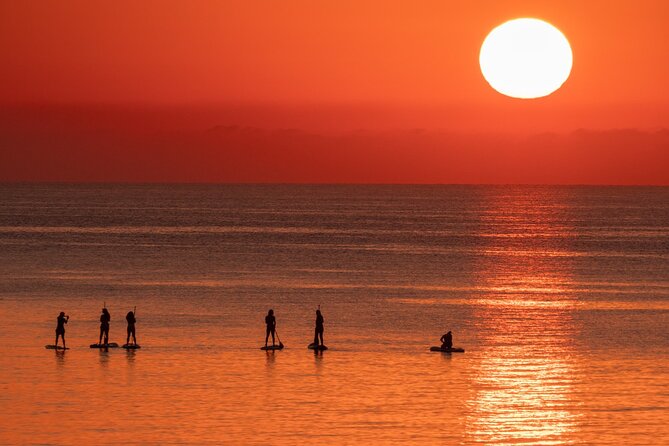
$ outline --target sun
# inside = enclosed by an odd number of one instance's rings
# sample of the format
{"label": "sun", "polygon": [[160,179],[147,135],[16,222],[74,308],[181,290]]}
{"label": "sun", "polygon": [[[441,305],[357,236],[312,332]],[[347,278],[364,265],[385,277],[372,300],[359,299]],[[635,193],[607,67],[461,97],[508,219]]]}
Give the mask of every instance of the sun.
{"label": "sun", "polygon": [[479,61],[482,73],[487,82],[498,92],[510,97],[526,99],[544,97],[559,89],[568,78],[572,68],[573,58],[570,44],[562,32],[552,25],[542,20],[531,18],[520,18],[505,22],[492,30],[485,39],[480,50]]}

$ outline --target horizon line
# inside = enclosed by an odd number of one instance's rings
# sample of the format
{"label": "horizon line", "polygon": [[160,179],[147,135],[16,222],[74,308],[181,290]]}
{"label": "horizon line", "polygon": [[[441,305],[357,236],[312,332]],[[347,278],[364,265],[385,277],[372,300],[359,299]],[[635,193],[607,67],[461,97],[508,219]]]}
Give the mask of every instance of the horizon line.
{"label": "horizon line", "polygon": [[186,181],[44,181],[40,180],[22,181],[14,181],[0,180],[0,186],[17,185],[122,185],[151,186],[155,185],[212,186],[333,186],[469,186],[473,187],[484,186],[503,186],[507,187],[514,186],[543,187],[643,187],[665,188],[669,187],[669,183],[665,184],[629,184],[617,183],[613,184],[595,183],[409,183],[370,183],[326,182],[321,183],[305,182],[208,182]]}

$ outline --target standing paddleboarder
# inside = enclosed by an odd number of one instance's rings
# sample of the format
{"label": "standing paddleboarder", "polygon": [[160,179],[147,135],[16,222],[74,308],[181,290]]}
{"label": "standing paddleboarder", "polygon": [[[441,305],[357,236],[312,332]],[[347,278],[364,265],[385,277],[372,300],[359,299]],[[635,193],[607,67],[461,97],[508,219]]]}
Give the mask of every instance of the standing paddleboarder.
{"label": "standing paddleboarder", "polygon": [[319,307],[316,311],[315,332],[314,343],[313,343],[316,350],[319,346],[319,337],[320,339],[320,346],[324,346],[323,338],[324,328],[324,319],[321,313],[320,308],[320,304]]}
{"label": "standing paddleboarder", "polygon": [[266,348],[269,336],[271,333],[272,339],[272,345],[274,348],[275,344],[276,320],[273,309],[270,309],[266,317],[265,316],[266,330],[265,346]]}
{"label": "standing paddleboarder", "polygon": [[58,349],[58,341],[59,335],[62,339],[63,343],[63,349],[67,348],[66,347],[65,342],[65,326],[68,322],[69,318],[64,312],[60,312],[59,316],[57,318],[56,338],[55,343],[55,348]]}
{"label": "standing paddleboarder", "polygon": [[99,342],[98,344],[102,345],[103,334],[104,336],[104,345],[108,344],[110,321],[111,319],[109,311],[105,308],[102,309],[102,313],[100,317],[100,323],[101,321],[100,330]]}
{"label": "standing paddleboarder", "polygon": [[133,345],[137,345],[136,339],[135,326],[136,320],[134,311],[129,311],[126,316],[127,324],[127,334],[126,345],[130,345],[129,343],[130,337],[132,334],[133,341]]}

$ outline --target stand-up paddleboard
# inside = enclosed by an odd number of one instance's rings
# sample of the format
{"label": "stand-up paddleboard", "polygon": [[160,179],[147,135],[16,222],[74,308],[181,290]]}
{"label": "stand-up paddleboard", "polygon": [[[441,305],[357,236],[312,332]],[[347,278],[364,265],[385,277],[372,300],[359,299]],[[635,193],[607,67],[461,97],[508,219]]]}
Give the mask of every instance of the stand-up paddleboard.
{"label": "stand-up paddleboard", "polygon": [[319,345],[317,346],[313,343],[312,343],[308,345],[308,349],[313,350],[319,350],[321,351],[328,350],[328,347],[324,345]]}
{"label": "stand-up paddleboard", "polygon": [[279,345],[271,346],[264,346],[259,349],[267,351],[274,350],[282,350],[284,347],[283,343]]}
{"label": "stand-up paddleboard", "polygon": [[92,344],[91,343],[90,348],[117,348],[120,346],[116,343],[109,343],[107,344]]}
{"label": "stand-up paddleboard", "polygon": [[436,352],[455,353],[463,353],[466,351],[462,348],[456,347],[449,348],[445,348],[436,346],[432,346],[431,348],[430,346],[430,351]]}
{"label": "stand-up paddleboard", "polygon": [[122,348],[130,350],[138,349],[141,348],[140,345],[136,344],[124,344],[122,347]]}
{"label": "stand-up paddleboard", "polygon": [[45,347],[46,349],[63,350],[68,350],[69,348],[70,347],[65,347],[53,345],[46,345]]}

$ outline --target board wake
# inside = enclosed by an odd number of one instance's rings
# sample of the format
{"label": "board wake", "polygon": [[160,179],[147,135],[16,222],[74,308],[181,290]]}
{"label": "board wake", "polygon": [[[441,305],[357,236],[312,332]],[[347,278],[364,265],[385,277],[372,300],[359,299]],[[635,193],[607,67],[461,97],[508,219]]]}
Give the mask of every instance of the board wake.
{"label": "board wake", "polygon": [[117,348],[119,347],[118,343],[99,344],[95,343],[97,344],[92,344],[91,343],[90,348]]}
{"label": "board wake", "polygon": [[328,350],[328,347],[324,345],[319,345],[317,346],[313,343],[312,343],[308,345],[308,349],[321,351]]}
{"label": "board wake", "polygon": [[46,349],[63,350],[69,350],[69,347],[65,347],[53,345],[46,345],[45,347]]}
{"label": "board wake", "polygon": [[448,348],[444,348],[436,346],[432,346],[431,348],[430,346],[430,351],[436,352],[455,353],[463,353],[466,351],[462,348],[456,347]]}

